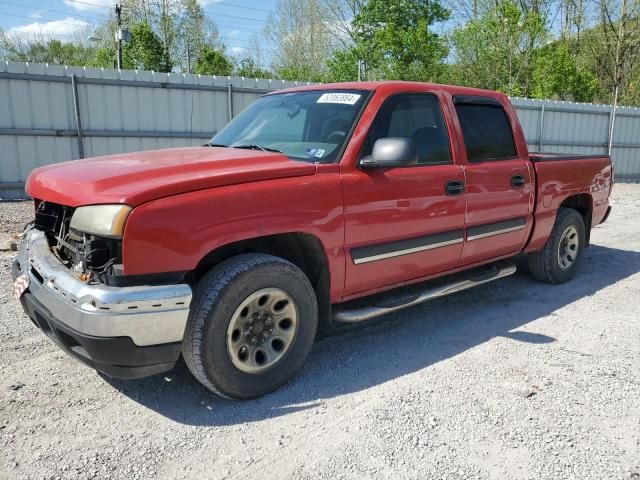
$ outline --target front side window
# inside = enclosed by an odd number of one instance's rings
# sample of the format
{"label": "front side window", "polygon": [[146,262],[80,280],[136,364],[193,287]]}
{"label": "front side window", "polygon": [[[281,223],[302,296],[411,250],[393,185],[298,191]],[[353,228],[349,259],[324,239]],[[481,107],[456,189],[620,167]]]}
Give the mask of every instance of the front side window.
{"label": "front side window", "polygon": [[258,99],[233,120],[211,140],[209,144],[229,147],[262,149],[281,152],[292,159],[313,162],[329,163],[337,161],[341,151],[365,102],[369,92],[360,90],[313,90],[297,92],[267,95]]}
{"label": "front side window", "polygon": [[450,152],[449,138],[438,99],[433,94],[396,94],[387,99],[378,112],[365,141],[360,157],[363,158],[371,154],[375,141],[382,138],[395,137],[402,137],[412,139],[418,152],[418,164],[427,165],[435,165],[452,163]]}
{"label": "front side window", "polygon": [[502,106],[490,104],[458,103],[455,108],[462,128],[463,137],[469,163],[512,158],[516,156],[516,149],[511,127],[506,114]]}

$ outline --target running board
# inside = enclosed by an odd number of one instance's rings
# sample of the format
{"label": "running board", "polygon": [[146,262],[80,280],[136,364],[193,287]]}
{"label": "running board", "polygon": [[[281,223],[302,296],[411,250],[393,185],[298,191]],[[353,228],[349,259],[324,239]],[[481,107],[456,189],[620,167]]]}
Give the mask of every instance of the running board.
{"label": "running board", "polygon": [[341,323],[356,323],[368,320],[375,317],[396,311],[434,299],[443,297],[483,284],[509,276],[516,272],[515,264],[508,262],[502,262],[486,267],[482,267],[451,277],[449,281],[420,290],[397,294],[385,294],[378,296],[376,301],[368,305],[360,303],[359,307],[351,308],[347,307],[350,302],[342,306],[334,307],[333,321]]}

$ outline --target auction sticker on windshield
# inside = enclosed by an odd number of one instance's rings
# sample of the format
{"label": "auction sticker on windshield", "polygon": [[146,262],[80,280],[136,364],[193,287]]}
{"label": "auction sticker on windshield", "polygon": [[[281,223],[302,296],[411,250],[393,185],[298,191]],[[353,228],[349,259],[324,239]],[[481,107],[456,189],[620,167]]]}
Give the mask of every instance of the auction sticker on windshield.
{"label": "auction sticker on windshield", "polygon": [[361,96],[360,94],[346,93],[323,93],[318,99],[316,103],[325,103],[340,104],[353,105],[359,100]]}

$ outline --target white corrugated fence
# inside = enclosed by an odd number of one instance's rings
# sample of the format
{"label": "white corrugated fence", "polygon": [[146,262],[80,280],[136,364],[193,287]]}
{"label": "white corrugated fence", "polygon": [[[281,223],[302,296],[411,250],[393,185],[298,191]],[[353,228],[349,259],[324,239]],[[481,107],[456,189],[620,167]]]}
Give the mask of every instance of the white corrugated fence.
{"label": "white corrugated fence", "polygon": [[[50,65],[2,62],[0,66],[0,198],[18,198],[24,196],[23,185],[30,171],[38,166],[72,159],[139,150],[202,144],[257,97],[269,91],[308,83],[276,80],[224,77],[69,67]],[[530,150],[575,153],[607,153],[611,141],[617,181],[640,181],[640,109],[624,107],[616,109],[612,139],[609,138],[613,116],[611,106],[512,98],[524,129]]]}

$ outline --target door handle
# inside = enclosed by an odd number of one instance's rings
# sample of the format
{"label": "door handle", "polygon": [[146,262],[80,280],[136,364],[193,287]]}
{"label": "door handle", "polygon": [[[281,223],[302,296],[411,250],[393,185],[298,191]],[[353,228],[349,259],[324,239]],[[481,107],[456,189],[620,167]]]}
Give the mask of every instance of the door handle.
{"label": "door handle", "polygon": [[525,183],[525,178],[521,175],[516,175],[511,178],[511,186],[514,187],[522,187]]}
{"label": "door handle", "polygon": [[464,182],[456,180],[452,180],[445,183],[445,193],[450,196],[462,194],[464,191]]}

